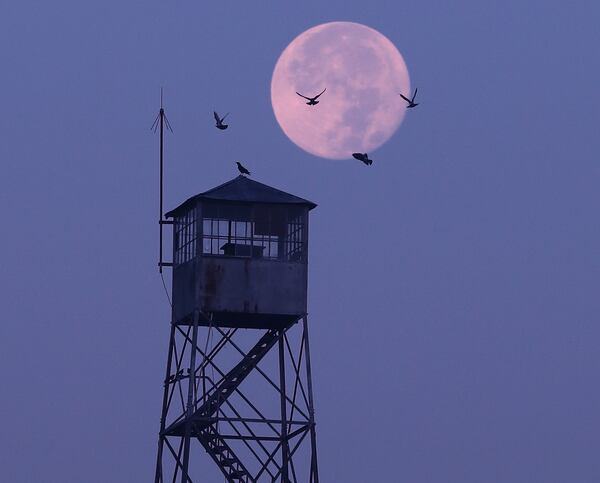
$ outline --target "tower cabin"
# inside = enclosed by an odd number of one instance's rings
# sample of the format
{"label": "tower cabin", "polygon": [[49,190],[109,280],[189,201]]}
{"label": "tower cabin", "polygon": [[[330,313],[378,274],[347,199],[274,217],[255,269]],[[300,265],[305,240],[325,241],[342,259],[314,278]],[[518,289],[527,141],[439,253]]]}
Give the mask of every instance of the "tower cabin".
{"label": "tower cabin", "polygon": [[200,315],[199,324],[226,327],[255,328],[283,328],[293,323],[306,314],[307,302],[308,214],[317,204],[239,175],[230,181],[190,198],[165,215],[173,220],[173,323],[183,325],[191,324],[196,309]]}

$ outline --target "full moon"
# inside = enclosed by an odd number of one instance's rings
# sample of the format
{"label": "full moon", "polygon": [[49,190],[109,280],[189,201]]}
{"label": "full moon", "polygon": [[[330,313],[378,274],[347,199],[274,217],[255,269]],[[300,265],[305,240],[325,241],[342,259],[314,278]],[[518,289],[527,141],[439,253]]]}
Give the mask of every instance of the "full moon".
{"label": "full moon", "polygon": [[[392,42],[379,32],[367,26],[350,22],[332,22],[316,26],[302,33],[287,46],[276,63],[271,82],[271,101],[276,119],[287,137],[303,150],[320,157],[332,159],[349,159],[353,152],[369,152],[381,146],[393,135],[403,120],[407,104],[398,94],[410,94],[410,79],[404,59]],[[310,106],[296,92],[308,97],[314,97],[323,90],[327,90],[318,98],[319,104]]]}

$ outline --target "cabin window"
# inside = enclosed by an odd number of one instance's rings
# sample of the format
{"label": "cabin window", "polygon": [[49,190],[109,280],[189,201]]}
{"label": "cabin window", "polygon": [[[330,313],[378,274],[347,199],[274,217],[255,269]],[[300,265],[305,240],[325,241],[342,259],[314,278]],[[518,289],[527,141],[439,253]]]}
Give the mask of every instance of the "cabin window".
{"label": "cabin window", "polygon": [[203,218],[202,225],[203,231],[202,250],[204,255],[255,258],[289,261],[304,261],[304,240],[305,210],[300,208],[266,205],[257,205],[253,207],[248,205],[207,205],[203,206]]}
{"label": "cabin window", "polygon": [[196,216],[195,209],[192,209],[175,219],[175,255],[174,259],[175,265],[179,265],[185,263],[193,258],[196,254]]}

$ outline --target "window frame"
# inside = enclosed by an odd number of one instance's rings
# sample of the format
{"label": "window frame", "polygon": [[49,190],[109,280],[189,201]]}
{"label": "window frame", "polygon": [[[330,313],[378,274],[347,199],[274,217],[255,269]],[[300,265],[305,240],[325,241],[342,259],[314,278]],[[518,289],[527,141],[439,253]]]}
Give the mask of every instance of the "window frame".
{"label": "window frame", "polygon": [[284,204],[275,204],[257,203],[253,204],[231,203],[216,203],[204,202],[200,211],[198,226],[202,230],[198,237],[198,255],[204,257],[217,257],[257,259],[290,263],[307,263],[307,256],[308,209],[303,206],[295,206]]}
{"label": "window frame", "polygon": [[198,237],[197,220],[197,210],[195,205],[186,211],[175,217],[173,227],[174,238],[173,243],[173,260],[174,266],[182,265],[194,259],[197,255],[197,241]]}

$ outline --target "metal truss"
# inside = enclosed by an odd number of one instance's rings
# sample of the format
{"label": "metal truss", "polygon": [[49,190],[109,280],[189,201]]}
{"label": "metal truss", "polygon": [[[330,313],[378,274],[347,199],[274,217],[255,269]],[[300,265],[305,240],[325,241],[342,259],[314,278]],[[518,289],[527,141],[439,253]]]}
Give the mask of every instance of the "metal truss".
{"label": "metal truss", "polygon": [[265,329],[223,328],[208,315],[211,322],[207,327],[199,326],[200,316],[195,314],[192,325],[172,325],[169,346],[156,465],[155,483],[180,482],[184,483],[206,481],[207,466],[211,459],[227,481],[233,483],[275,482],[290,483],[319,483],[307,318],[286,327]]}

